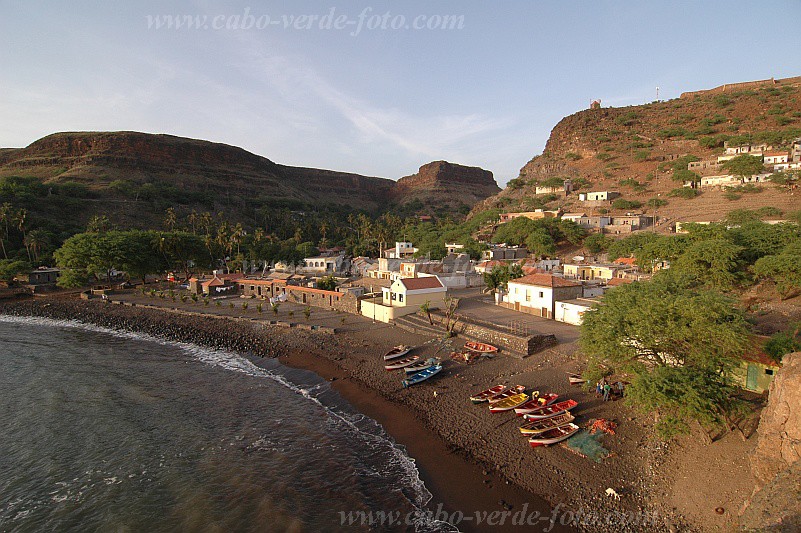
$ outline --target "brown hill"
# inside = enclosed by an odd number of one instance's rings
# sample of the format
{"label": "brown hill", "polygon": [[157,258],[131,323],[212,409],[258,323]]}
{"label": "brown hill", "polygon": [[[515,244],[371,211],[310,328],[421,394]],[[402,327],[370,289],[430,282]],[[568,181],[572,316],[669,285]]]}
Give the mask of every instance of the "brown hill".
{"label": "brown hill", "polygon": [[435,207],[439,209],[458,209],[462,207],[469,207],[501,191],[494,179],[492,172],[476,167],[469,167],[442,161],[436,161],[421,166],[416,174],[400,178],[396,184],[392,195],[403,203],[408,203],[417,201],[429,208]]}
{"label": "brown hill", "polygon": [[[446,205],[471,205],[499,191],[489,172],[441,162],[425,165],[421,169],[438,168],[418,180],[404,178],[398,183],[389,179],[328,170],[285,166],[237,147],[181,137],[133,132],[70,132],[53,134],[36,141],[24,149],[0,148],[0,178],[12,176],[38,180],[53,188],[66,185],[85,192],[81,198],[82,206],[75,215],[83,219],[95,214],[106,214],[116,223],[126,226],[149,225],[162,218],[165,207],[172,206],[180,210],[223,211],[233,219],[249,221],[258,210],[285,207],[293,209],[311,209],[330,206],[376,213],[423,198],[434,198]],[[463,195],[465,184],[471,192]]]}
{"label": "brown hill", "polygon": [[[490,208],[513,210],[545,207],[587,211],[603,209],[615,212],[609,204],[590,205],[578,201],[578,193],[589,191],[618,191],[623,199],[644,204],[638,211],[649,211],[648,200],[656,199],[669,202],[658,208],[658,215],[668,222],[680,220],[713,220],[722,218],[729,211],[741,208],[773,207],[785,212],[799,209],[798,198],[788,189],[768,184],[757,188],[757,192],[735,194],[719,189],[703,189],[694,200],[671,196],[671,192],[683,185],[672,179],[674,168],[686,168],[679,158],[693,156],[701,160],[714,159],[723,152],[724,143],[766,142],[776,149],[788,148],[793,139],[801,136],[801,90],[797,83],[778,83],[769,81],[745,86],[732,84],[711,90],[685,94],[682,98],[629,107],[590,109],[565,117],[553,129],[542,154],[529,161],[501,193],[475,206],[474,212]],[[536,185],[555,184],[568,177],[579,189],[568,196],[535,194]]]}

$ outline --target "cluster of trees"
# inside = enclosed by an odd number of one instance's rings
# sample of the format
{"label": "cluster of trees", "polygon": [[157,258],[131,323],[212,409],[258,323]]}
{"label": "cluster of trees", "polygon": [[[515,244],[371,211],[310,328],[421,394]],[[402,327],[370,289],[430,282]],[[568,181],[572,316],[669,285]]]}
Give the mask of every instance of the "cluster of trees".
{"label": "cluster of trees", "polygon": [[747,346],[748,328],[743,313],[737,310],[733,301],[718,292],[699,285],[696,279],[678,274],[671,269],[655,275],[652,281],[635,283],[614,288],[604,296],[602,304],[584,315],[579,344],[589,359],[587,377],[594,381],[606,375],[625,372],[633,377],[627,391],[627,400],[642,411],[658,413],[657,429],[665,439],[689,430],[692,424],[705,426],[718,425],[733,428],[732,420],[742,408],[731,380],[731,372]]}
{"label": "cluster of trees", "polygon": [[526,246],[530,253],[541,256],[549,256],[555,253],[558,245],[567,243],[577,245],[582,243],[587,234],[586,230],[574,222],[566,220],[549,218],[534,220],[523,217],[518,217],[498,227],[493,237],[493,242],[500,243],[506,243],[510,245]]}

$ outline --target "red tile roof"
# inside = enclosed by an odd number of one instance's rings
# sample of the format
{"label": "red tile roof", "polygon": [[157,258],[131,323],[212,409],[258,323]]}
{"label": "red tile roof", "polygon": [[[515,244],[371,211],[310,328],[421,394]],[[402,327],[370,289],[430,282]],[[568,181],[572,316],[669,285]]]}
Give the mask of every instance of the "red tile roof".
{"label": "red tile roof", "polygon": [[770,338],[763,336],[753,335],[750,339],[749,345],[746,349],[744,354],[742,357],[743,360],[777,368],[781,367],[781,364],[772,359],[764,350],[764,344]]}
{"label": "red tile roof", "polygon": [[613,278],[608,281],[607,285],[612,287],[617,286],[629,284],[633,282],[635,280],[623,278]]}
{"label": "red tile roof", "polygon": [[789,153],[785,151],[768,151],[763,154],[765,157],[780,156],[788,156],[789,158]]}
{"label": "red tile roof", "polygon": [[400,281],[404,286],[408,290],[431,289],[444,287],[437,277],[431,276],[432,277],[410,278],[401,278]]}
{"label": "red tile roof", "polygon": [[636,259],[637,258],[629,257],[622,257],[615,260],[614,263],[618,264],[631,265],[635,265]]}
{"label": "red tile roof", "polygon": [[510,283],[518,283],[536,286],[556,288],[565,287],[580,287],[581,283],[576,282],[559,277],[554,276],[550,274],[531,274],[520,278],[510,280]]}

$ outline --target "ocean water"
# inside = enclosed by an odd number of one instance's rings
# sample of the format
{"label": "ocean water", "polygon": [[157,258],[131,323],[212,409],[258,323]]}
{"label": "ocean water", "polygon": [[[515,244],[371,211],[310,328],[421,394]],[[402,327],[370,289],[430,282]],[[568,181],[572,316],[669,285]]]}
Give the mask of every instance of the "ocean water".
{"label": "ocean water", "polygon": [[[0,316],[0,531],[133,531],[313,531],[366,530],[445,531],[451,528],[420,516],[431,496],[420,479],[413,460],[372,420],[358,413],[315,374],[284,367],[272,359],[255,362],[239,355],[66,322]],[[405,523],[392,527],[359,522],[371,512],[395,512]]]}

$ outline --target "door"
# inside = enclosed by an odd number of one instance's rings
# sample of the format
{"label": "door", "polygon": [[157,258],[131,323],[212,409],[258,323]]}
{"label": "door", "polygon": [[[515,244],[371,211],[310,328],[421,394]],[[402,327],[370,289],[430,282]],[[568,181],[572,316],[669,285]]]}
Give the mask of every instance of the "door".
{"label": "door", "polygon": [[746,385],[746,389],[751,390],[757,390],[758,388],[757,381],[759,373],[759,369],[756,365],[748,364],[747,373]]}
{"label": "door", "polygon": [[542,307],[541,310],[541,317],[546,318],[550,318],[548,309],[544,307]]}
{"label": "door", "polygon": [[515,311],[520,311],[520,302],[515,302],[514,307]]}

